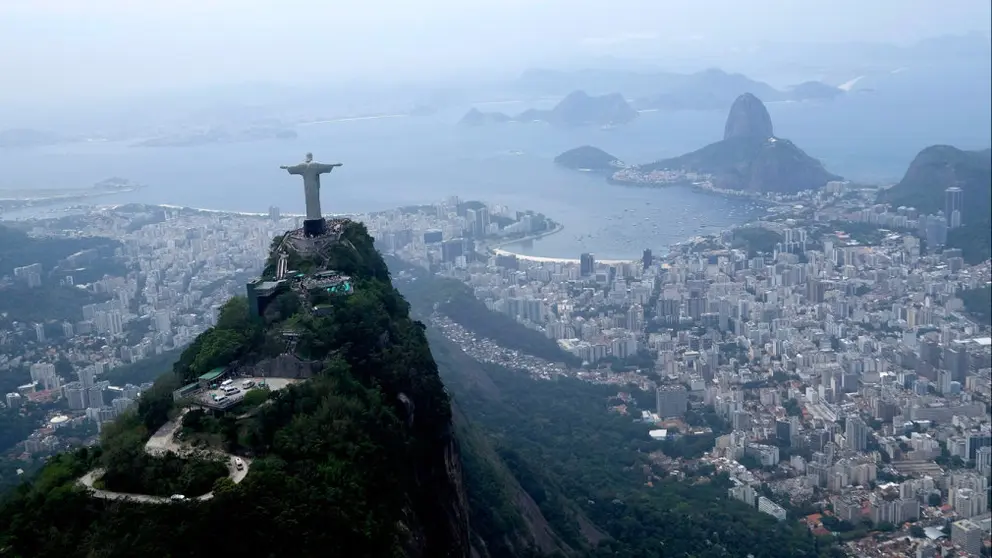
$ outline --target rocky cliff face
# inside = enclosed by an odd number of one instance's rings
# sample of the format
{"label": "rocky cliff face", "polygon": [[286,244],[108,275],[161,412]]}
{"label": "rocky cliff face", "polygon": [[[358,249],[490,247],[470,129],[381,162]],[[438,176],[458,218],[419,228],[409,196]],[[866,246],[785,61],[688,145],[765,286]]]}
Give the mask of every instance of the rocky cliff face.
{"label": "rocky cliff face", "polygon": [[737,98],[732,105],[725,125],[724,140],[742,137],[754,138],[764,140],[774,136],[772,122],[769,114],[762,101],[750,93],[744,93]]}
{"label": "rocky cliff face", "polygon": [[405,518],[402,522],[401,530],[404,534],[404,558],[467,558],[474,554],[469,541],[469,519],[467,497],[464,485],[460,452],[453,433],[449,432],[443,437],[447,440],[430,459],[424,461],[418,468],[418,485],[415,490],[419,494],[405,511]]}

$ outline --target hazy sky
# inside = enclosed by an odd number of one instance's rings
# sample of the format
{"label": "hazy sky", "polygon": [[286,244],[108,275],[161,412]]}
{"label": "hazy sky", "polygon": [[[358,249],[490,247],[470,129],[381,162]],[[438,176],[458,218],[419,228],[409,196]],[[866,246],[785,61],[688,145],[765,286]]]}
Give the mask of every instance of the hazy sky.
{"label": "hazy sky", "polygon": [[988,29],[992,13],[988,0],[347,0],[1,0],[0,5],[0,99],[14,101],[45,97],[105,95],[116,92],[267,79],[280,82],[312,81],[300,73],[313,74],[315,80],[330,81],[334,75],[386,78],[464,69],[516,70],[579,55],[624,52],[703,52],[747,46],[761,40],[866,41],[906,42],[933,35]]}

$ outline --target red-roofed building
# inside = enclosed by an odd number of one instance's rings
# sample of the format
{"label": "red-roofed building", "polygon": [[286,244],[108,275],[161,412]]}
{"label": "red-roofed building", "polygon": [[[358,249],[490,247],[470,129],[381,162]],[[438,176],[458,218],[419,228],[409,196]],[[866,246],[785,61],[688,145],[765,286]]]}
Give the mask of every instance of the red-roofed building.
{"label": "red-roofed building", "polygon": [[46,391],[39,391],[25,395],[29,401],[37,403],[54,401],[56,399],[60,396],[60,390],[48,390]]}

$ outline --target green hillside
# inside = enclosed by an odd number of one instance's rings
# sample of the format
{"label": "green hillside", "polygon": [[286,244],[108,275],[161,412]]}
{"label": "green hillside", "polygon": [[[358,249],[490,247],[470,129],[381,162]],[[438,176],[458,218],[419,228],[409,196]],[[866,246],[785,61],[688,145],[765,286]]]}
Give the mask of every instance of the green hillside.
{"label": "green hillside", "polygon": [[[172,374],[159,379],[154,389],[142,397],[136,411],[106,430],[100,448],[61,456],[48,465],[33,485],[22,486],[0,510],[0,546],[8,555],[24,558],[114,556],[211,556],[222,542],[224,554],[248,556],[467,556],[468,526],[449,404],[421,325],[410,319],[407,304],[391,285],[389,274],[363,225],[350,222],[327,262],[319,265],[351,275],[355,293],[326,300],[331,312],[267,313],[265,318],[252,318],[243,299],[234,299],[223,308],[217,327],[201,335],[182,355]],[[272,353],[271,333],[288,328],[299,331],[301,355],[321,362],[319,376],[271,394],[268,402],[244,418],[220,417],[215,437],[223,450],[254,458],[250,472],[240,485],[218,479],[212,500],[165,504],[146,504],[101,500],[88,495],[74,481],[93,467],[105,468],[109,484],[147,487],[146,493],[160,493],[194,471],[143,454],[144,441],[178,411],[171,391],[206,368],[234,363],[248,363]]]}
{"label": "green hillside", "polygon": [[901,181],[891,188],[882,191],[879,195],[879,201],[896,207],[901,206],[914,207],[926,215],[945,210],[945,190],[952,186],[960,187],[963,192],[962,227],[949,231],[948,246],[962,249],[965,259],[973,264],[990,258],[990,215],[992,211],[992,149],[976,151],[966,151],[944,145],[936,145],[925,148],[914,158]]}
{"label": "green hillside", "polygon": [[[103,237],[59,238],[33,238],[14,228],[0,225],[0,323],[13,321],[30,322],[44,322],[52,320],[64,320],[77,321],[82,319],[81,309],[84,305],[105,300],[105,295],[99,295],[70,286],[62,286],[59,282],[70,274],[76,284],[82,284],[100,279],[107,274],[121,276],[126,274],[126,269],[114,256],[115,249],[121,246],[119,242]],[[15,268],[35,264],[42,264],[41,287],[30,288],[21,281],[3,281],[3,277],[11,277]],[[82,251],[88,251],[79,264],[71,266],[64,262],[66,258]]]}
{"label": "green hillside", "polygon": [[96,249],[101,257],[113,256],[114,249],[120,246],[119,242],[102,237],[58,238],[31,238],[21,231],[0,224],[0,276],[11,274],[15,268],[40,262],[45,273],[49,273],[65,258],[75,253],[85,250]]}

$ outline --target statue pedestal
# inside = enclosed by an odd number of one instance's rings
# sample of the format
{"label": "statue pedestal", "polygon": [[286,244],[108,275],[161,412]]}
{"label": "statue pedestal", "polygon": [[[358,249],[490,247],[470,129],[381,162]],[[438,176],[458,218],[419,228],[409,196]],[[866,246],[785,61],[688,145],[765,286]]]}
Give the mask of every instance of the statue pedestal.
{"label": "statue pedestal", "polygon": [[324,218],[318,219],[306,219],[303,223],[303,228],[304,236],[309,237],[314,237],[323,235],[326,231],[326,223]]}
{"label": "statue pedestal", "polygon": [[[351,220],[336,218],[329,221],[325,219],[313,220],[305,220],[303,228],[287,231],[277,251],[288,250],[293,251],[305,257],[321,257],[327,259],[320,254],[326,254],[331,246],[342,242],[341,237],[344,228]],[[313,230],[322,231],[313,235]]]}

